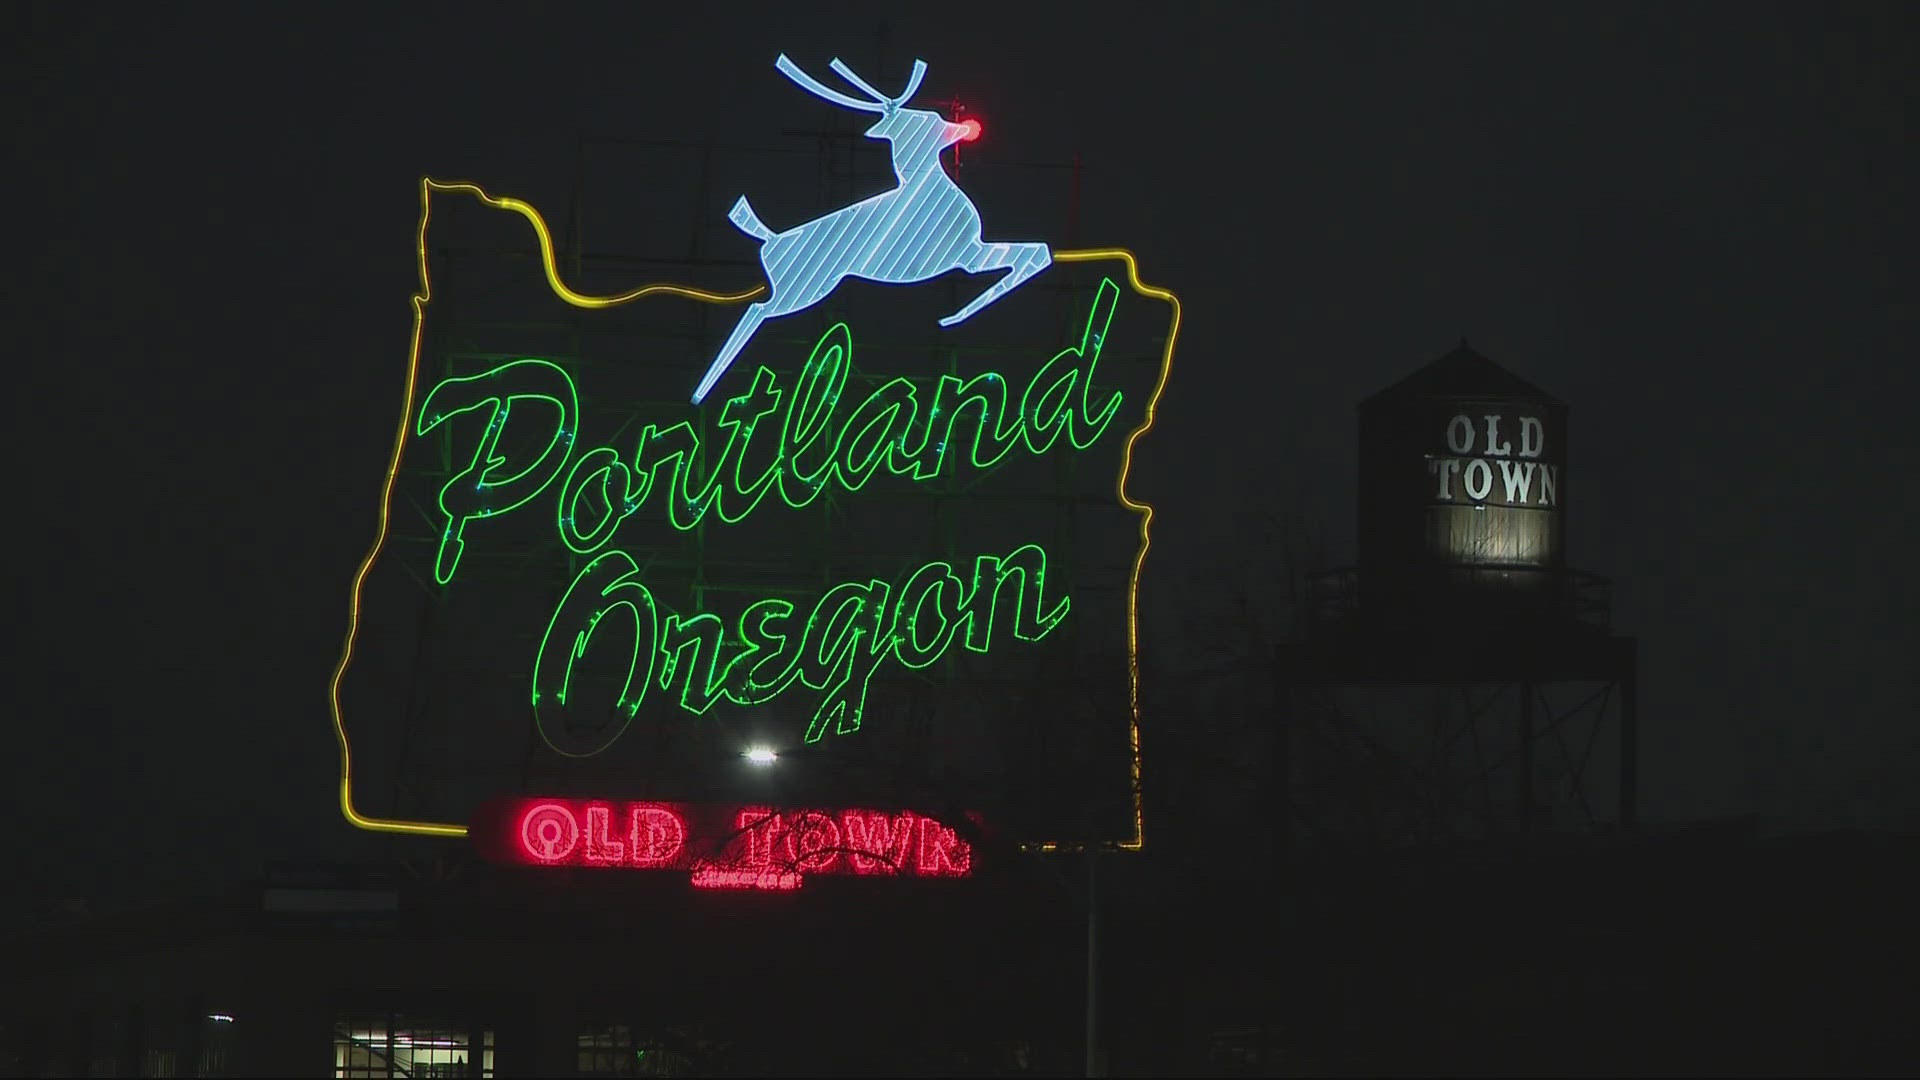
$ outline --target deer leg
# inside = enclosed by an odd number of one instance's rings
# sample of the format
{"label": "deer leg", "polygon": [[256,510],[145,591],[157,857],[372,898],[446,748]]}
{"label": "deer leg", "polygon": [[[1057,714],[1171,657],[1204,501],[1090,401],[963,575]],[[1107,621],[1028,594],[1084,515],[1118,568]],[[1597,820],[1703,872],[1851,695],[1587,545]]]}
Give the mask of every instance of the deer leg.
{"label": "deer leg", "polygon": [[1038,243],[988,244],[976,242],[974,248],[965,254],[960,262],[961,268],[973,274],[995,269],[1007,268],[1011,271],[957,312],[938,321],[942,327],[949,327],[963,321],[1051,264],[1051,257],[1047,245]]}
{"label": "deer leg", "polygon": [[697,405],[701,403],[713,386],[726,371],[764,319],[768,301],[752,303],[745,312],[694,392],[692,402]]}

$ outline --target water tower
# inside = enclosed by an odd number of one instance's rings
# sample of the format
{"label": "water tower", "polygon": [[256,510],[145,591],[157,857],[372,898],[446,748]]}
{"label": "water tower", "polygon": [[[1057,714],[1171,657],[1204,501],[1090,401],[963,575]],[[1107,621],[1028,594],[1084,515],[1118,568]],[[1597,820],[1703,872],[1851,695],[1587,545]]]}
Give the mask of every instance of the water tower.
{"label": "water tower", "polygon": [[1611,632],[1607,581],[1569,567],[1566,528],[1573,485],[1566,404],[1475,352],[1463,340],[1457,348],[1359,404],[1358,565],[1307,577],[1301,632],[1278,651],[1279,775],[1295,826],[1323,838],[1392,845],[1479,835],[1631,825],[1634,811],[1635,641]]}

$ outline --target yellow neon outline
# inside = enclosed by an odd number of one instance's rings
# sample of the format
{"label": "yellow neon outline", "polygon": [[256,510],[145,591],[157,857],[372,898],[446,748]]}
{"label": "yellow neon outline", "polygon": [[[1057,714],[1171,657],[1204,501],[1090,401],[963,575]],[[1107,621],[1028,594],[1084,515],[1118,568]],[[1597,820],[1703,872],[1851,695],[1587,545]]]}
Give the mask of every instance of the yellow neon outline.
{"label": "yellow neon outline", "polygon": [[466,837],[466,825],[370,818],[360,814],[353,806],[351,783],[351,751],[340,708],[339,689],[351,659],[359,623],[362,586],[386,541],[392,495],[414,406],[425,309],[432,293],[427,264],[426,238],[433,191],[470,193],[487,206],[519,213],[532,224],[539,244],[544,272],[553,292],[571,305],[591,309],[613,307],[659,292],[715,303],[739,303],[763,293],[764,285],[739,294],[719,294],[672,284],[649,285],[611,296],[590,296],[573,291],[559,277],[551,234],[540,213],[524,201],[506,197],[494,198],[478,185],[467,182],[441,182],[425,176],[420,181],[421,211],[416,241],[420,291],[411,298],[414,316],[403,408],[383,488],[376,539],[356,571],[351,592],[349,626],[330,688],[330,710],[341,753],[340,806],[349,823],[364,830],[447,837]]}
{"label": "yellow neon outline", "polygon": [[[554,293],[569,304],[590,310],[618,306],[658,292],[714,303],[740,303],[762,294],[764,286],[731,295],[670,284],[653,284],[610,296],[592,296],[573,291],[559,276],[551,234],[540,212],[520,199],[493,196],[471,182],[445,182],[421,178],[421,214],[415,242],[421,289],[411,299],[414,315],[403,407],[384,483],[376,538],[356,571],[350,595],[350,623],[330,685],[329,707],[341,754],[340,806],[349,823],[363,830],[456,838],[468,835],[467,825],[368,818],[353,807],[351,784],[351,753],[338,695],[357,638],[363,582],[384,546],[390,518],[391,498],[414,405],[425,308],[432,298],[427,266],[426,237],[433,191],[469,193],[489,207],[517,212],[531,224],[538,239],[544,273]],[[1169,329],[1159,375],[1141,424],[1129,433],[1115,490],[1122,505],[1141,514],[1140,545],[1132,565],[1128,595],[1128,616],[1130,785],[1133,823],[1133,838],[1113,844],[1122,850],[1140,851],[1144,844],[1139,718],[1138,605],[1139,578],[1150,543],[1151,505],[1133,501],[1125,492],[1136,441],[1152,428],[1170,371],[1182,310],[1175,293],[1141,283],[1134,254],[1122,247],[1052,252],[1057,263],[1118,259],[1126,263],[1129,286],[1140,295],[1171,304]],[[1041,851],[1072,849],[1083,845],[1045,842],[1028,846]]]}
{"label": "yellow neon outline", "polygon": [[[1138,631],[1138,595],[1140,576],[1150,545],[1150,528],[1154,509],[1148,504],[1130,499],[1125,486],[1132,467],[1135,442],[1152,428],[1170,371],[1182,313],[1179,298],[1169,290],[1146,285],[1139,278],[1135,254],[1123,247],[1052,252],[1055,262],[1078,262],[1117,258],[1126,264],[1129,287],[1144,297],[1168,302],[1171,308],[1169,327],[1158,378],[1148,401],[1141,424],[1130,432],[1125,445],[1122,466],[1116,482],[1116,493],[1123,506],[1141,514],[1140,541],[1129,579],[1127,615],[1128,620],[1130,784],[1133,824],[1133,838],[1110,845],[1122,850],[1137,851],[1144,847],[1144,825],[1140,731]],[[1054,841],[1028,845],[1032,849],[1045,852],[1107,846],[1100,844],[1062,844]]]}

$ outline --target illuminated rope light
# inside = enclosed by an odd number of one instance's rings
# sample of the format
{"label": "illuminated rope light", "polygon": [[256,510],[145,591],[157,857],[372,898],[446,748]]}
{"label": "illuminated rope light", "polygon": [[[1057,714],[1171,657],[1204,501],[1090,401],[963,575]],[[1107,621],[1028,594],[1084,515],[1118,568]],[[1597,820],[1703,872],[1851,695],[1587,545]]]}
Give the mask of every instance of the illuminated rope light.
{"label": "illuminated rope light", "polygon": [[543,803],[532,806],[521,816],[518,828],[521,850],[540,863],[559,863],[573,854],[579,843],[580,828],[572,813],[565,806],[552,803]]}
{"label": "illuminated rope light", "polygon": [[[573,291],[559,277],[550,230],[537,210],[520,199],[493,197],[476,184],[421,179],[421,214],[415,240],[421,290],[411,298],[414,315],[402,408],[392,452],[383,482],[376,538],[356,570],[350,592],[349,627],[329,687],[330,716],[341,753],[340,806],[349,823],[363,830],[446,837],[465,837],[469,831],[465,824],[372,818],[359,813],[353,804],[351,748],[340,704],[340,690],[357,638],[364,581],[384,547],[390,522],[392,498],[409,426],[413,423],[425,308],[432,296],[427,264],[426,237],[433,191],[466,193],[493,208],[517,212],[532,225],[540,246],[544,273],[556,296],[575,306],[591,309],[613,307],[657,293],[716,303],[742,303],[763,293],[763,285],[737,294],[721,294],[673,284],[653,284],[610,296],[590,296]],[[1130,716],[1129,721],[1130,779],[1133,837],[1114,845],[1123,850],[1140,850],[1144,844],[1139,693],[1138,584],[1150,543],[1153,506],[1130,498],[1126,490],[1136,442],[1153,427],[1170,370],[1183,312],[1174,292],[1142,283],[1134,254],[1122,247],[1051,252],[1053,262],[1120,260],[1126,265],[1128,284],[1138,295],[1167,302],[1172,310],[1160,370],[1141,423],[1128,434],[1115,492],[1123,506],[1141,515],[1138,547],[1129,579],[1127,617]],[[1048,841],[1027,846],[1038,851],[1065,850],[1079,845]]]}
{"label": "illuminated rope light", "polygon": [[802,873],[815,873],[827,871],[836,867],[844,850],[841,828],[831,815],[817,811],[800,811],[793,816],[782,838],[782,851],[785,864]]}
{"label": "illuminated rope light", "polygon": [[842,814],[840,825],[847,851],[849,866],[857,874],[898,874],[908,866],[909,853],[916,834],[916,815],[909,813],[892,814],[868,811],[847,811]]}
{"label": "illuminated rope light", "polygon": [[636,866],[646,867],[670,865],[685,849],[687,837],[685,822],[681,816],[662,806],[634,805],[630,811],[630,833],[629,848],[631,861]]}
{"label": "illuminated rope light", "polygon": [[772,891],[793,891],[801,888],[803,878],[801,874],[791,871],[722,868],[709,866],[695,867],[690,876],[691,885],[698,888],[723,889],[754,889]]}
{"label": "illuminated rope light", "polygon": [[506,800],[490,804],[485,820],[506,825],[506,834],[482,845],[487,856],[519,865],[648,871],[692,871],[695,886],[796,888],[803,877],[814,875],[883,876],[958,879],[975,875],[975,848],[958,830],[936,819],[908,811],[707,805],[554,798]]}
{"label": "illuminated rope light", "polygon": [[554,293],[569,304],[586,309],[602,309],[623,305],[646,296],[657,294],[675,295],[712,303],[735,303],[747,301],[765,291],[762,285],[733,295],[666,283],[649,284],[629,291],[608,296],[595,296],[579,293],[567,286],[559,275],[553,239],[543,216],[533,207],[519,198],[490,196],[478,185],[466,182],[442,182],[422,178],[423,202],[419,254],[423,294],[418,300],[423,305],[429,297],[426,269],[425,230],[427,219],[427,191],[433,190],[470,193],[487,206],[518,213],[532,225],[539,243],[544,274]]}

